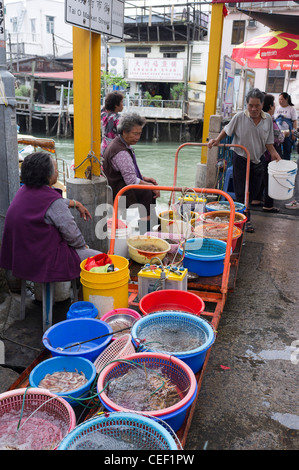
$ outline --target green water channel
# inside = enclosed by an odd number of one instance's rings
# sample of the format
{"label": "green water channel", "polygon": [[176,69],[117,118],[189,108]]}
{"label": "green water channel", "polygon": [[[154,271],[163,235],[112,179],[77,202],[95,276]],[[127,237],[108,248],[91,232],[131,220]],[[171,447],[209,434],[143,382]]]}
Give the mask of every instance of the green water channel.
{"label": "green water channel", "polygon": [[[135,147],[136,158],[142,174],[149,177],[154,177],[157,181],[159,185],[168,186],[173,186],[175,163],[175,157],[176,151],[181,144],[174,142],[167,143],[163,142],[161,143],[138,143]],[[177,179],[177,186],[188,187],[194,188],[197,167],[197,163],[201,163],[201,147],[196,147],[186,146],[180,150],[178,156]],[[74,144],[72,139],[55,139],[56,145],[57,156],[65,160],[70,164],[74,158]],[[168,202],[170,195],[169,191],[163,191],[159,200],[160,204]]]}

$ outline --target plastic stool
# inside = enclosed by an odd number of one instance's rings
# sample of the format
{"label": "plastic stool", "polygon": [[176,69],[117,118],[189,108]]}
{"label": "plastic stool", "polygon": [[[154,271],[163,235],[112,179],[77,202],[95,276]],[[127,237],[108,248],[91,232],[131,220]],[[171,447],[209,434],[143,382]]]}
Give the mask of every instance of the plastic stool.
{"label": "plastic stool", "polygon": [[[225,178],[223,189],[223,191],[230,195],[234,200],[235,198],[235,196],[233,182],[233,166],[231,166],[227,168]],[[223,196],[222,195],[221,200],[225,200],[225,197]],[[233,191],[228,191],[231,190]]]}
{"label": "plastic stool", "polygon": [[[47,282],[42,284],[42,293],[43,315],[43,331],[46,331],[52,324],[52,318],[54,298],[55,282]],[[26,297],[26,280],[22,280],[21,285],[21,299],[20,320],[25,320],[25,313],[26,303],[25,305]],[[76,279],[71,281],[74,298],[76,302],[78,297],[77,292]]]}

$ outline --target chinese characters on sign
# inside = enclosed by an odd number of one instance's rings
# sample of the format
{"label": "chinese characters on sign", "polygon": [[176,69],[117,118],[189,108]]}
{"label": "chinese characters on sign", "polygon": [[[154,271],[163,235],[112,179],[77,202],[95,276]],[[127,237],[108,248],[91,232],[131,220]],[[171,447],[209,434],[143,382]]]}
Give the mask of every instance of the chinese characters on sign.
{"label": "chinese characters on sign", "polygon": [[123,36],[124,10],[124,0],[65,0],[65,21],[75,26],[101,34],[122,38]]}
{"label": "chinese characters on sign", "polygon": [[175,82],[184,81],[184,63],[183,59],[169,59],[133,58],[128,59],[128,80],[134,80],[139,81],[146,80],[157,81],[166,80]]}

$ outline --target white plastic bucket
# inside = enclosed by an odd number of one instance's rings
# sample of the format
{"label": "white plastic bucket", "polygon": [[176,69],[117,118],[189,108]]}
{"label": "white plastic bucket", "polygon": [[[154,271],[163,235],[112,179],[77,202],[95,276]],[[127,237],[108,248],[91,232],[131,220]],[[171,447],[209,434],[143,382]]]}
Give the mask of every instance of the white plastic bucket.
{"label": "white plastic bucket", "polygon": [[277,161],[273,161],[269,163],[268,168],[268,193],[270,197],[276,200],[285,200],[289,199],[293,196],[295,184],[295,180],[297,172],[297,163],[293,161],[287,160],[283,160]]}
{"label": "white plastic bucket", "polygon": [[[129,258],[129,254],[128,250],[127,239],[131,237],[130,236],[131,232],[130,227],[122,229],[116,229],[115,233],[115,237],[114,254],[128,259]],[[110,241],[111,239],[111,229],[108,228],[108,237]]]}

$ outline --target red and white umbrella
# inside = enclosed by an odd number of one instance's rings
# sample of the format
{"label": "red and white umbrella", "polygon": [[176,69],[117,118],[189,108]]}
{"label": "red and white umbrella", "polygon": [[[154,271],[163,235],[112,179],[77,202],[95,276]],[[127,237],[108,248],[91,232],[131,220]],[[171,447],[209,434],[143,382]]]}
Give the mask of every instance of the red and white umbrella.
{"label": "red and white umbrella", "polygon": [[292,34],[279,31],[270,31],[270,32],[257,36],[240,44],[233,49],[232,58],[238,63],[243,66],[246,65],[251,68],[259,68],[276,69],[279,65],[282,70],[294,70],[299,69],[299,35]]}

